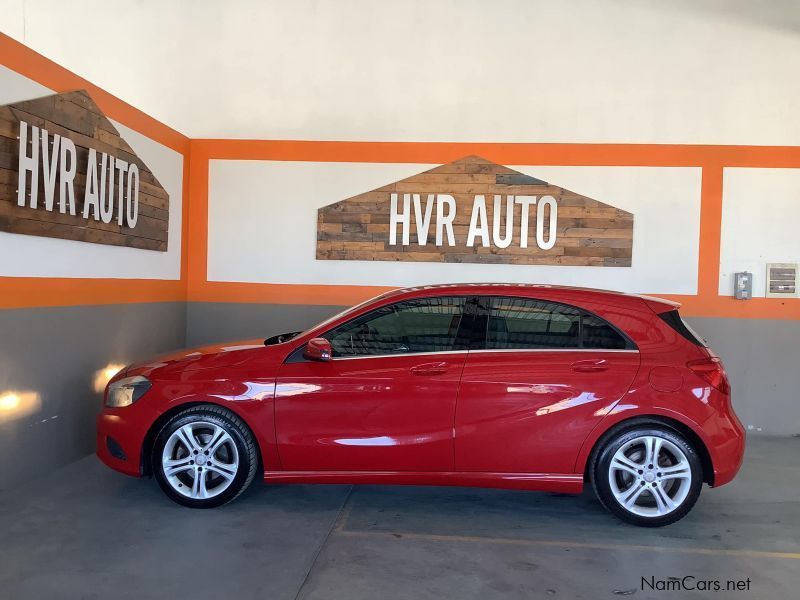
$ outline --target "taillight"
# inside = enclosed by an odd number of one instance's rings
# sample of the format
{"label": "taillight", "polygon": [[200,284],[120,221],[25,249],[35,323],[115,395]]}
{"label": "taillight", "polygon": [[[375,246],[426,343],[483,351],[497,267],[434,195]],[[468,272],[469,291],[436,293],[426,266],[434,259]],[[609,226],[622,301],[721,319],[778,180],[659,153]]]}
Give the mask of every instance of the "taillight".
{"label": "taillight", "polygon": [[716,357],[707,358],[689,361],[686,366],[713,387],[725,394],[730,394],[730,388],[729,382],[720,358]]}

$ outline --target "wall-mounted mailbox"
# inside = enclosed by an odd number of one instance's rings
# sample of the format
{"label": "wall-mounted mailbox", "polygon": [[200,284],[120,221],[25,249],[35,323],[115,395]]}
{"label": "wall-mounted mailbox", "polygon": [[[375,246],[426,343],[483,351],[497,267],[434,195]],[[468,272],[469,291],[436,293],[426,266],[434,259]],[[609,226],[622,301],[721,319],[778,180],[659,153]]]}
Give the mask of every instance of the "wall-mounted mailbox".
{"label": "wall-mounted mailbox", "polygon": [[739,272],[735,274],[735,279],[734,298],[741,300],[749,300],[752,296],[752,273],[748,272]]}

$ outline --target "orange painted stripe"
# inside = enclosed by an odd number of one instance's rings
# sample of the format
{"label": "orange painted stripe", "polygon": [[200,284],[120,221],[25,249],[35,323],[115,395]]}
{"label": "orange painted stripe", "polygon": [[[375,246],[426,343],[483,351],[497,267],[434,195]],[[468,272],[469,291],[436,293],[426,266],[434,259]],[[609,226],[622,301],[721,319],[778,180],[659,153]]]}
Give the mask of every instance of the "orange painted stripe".
{"label": "orange painted stripe", "polygon": [[184,154],[188,152],[189,138],[84,79],[4,34],[0,33],[0,63],[12,70],[58,93],[84,88],[107,116],[176,151]]}
{"label": "orange painted stripe", "polygon": [[147,302],[162,302],[185,301],[186,297],[184,283],[178,280],[152,280],[51,278],[0,278],[0,309],[85,305],[120,304]]}
{"label": "orange painted stripe", "polygon": [[800,147],[723,146],[717,145],[540,143],[380,142],[197,139],[192,141],[193,146],[212,159],[329,162],[367,162],[442,164],[469,155],[478,155],[501,164],[511,165],[622,166],[690,167],[710,164],[738,167],[800,168]]}
{"label": "orange painted stripe", "polygon": [[723,189],[723,168],[719,166],[705,166],[702,171],[699,247],[698,280],[698,295],[705,297],[717,297],[719,288]]}

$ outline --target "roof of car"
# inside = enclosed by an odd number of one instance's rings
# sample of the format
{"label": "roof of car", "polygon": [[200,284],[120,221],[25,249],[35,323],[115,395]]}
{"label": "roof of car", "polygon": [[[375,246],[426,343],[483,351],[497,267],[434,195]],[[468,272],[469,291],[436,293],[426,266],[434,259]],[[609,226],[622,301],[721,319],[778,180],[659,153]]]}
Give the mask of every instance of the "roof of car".
{"label": "roof of car", "polygon": [[483,293],[507,293],[515,291],[526,292],[537,290],[546,290],[561,291],[569,293],[581,293],[630,299],[641,299],[651,302],[655,302],[674,307],[680,306],[679,304],[669,300],[655,297],[610,290],[572,286],[526,283],[459,283],[423,285],[396,289],[386,293],[382,297],[389,297],[428,291],[446,291],[456,294]]}

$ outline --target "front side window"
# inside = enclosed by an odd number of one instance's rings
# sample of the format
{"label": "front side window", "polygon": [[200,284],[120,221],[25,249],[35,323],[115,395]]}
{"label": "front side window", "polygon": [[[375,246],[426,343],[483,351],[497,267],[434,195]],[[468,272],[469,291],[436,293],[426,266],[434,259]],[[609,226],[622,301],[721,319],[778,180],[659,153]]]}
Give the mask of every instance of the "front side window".
{"label": "front side window", "polygon": [[466,302],[465,297],[433,297],[405,301],[379,308],[340,326],[324,335],[331,343],[334,357],[371,356],[428,352],[443,352],[466,349],[467,341],[457,338]]}
{"label": "front side window", "polygon": [[486,345],[487,349],[527,349],[550,348],[580,348],[580,311],[574,308],[550,302],[524,298],[508,298],[499,297],[490,299]]}

